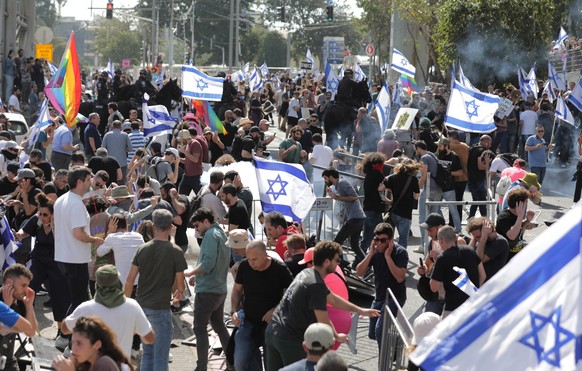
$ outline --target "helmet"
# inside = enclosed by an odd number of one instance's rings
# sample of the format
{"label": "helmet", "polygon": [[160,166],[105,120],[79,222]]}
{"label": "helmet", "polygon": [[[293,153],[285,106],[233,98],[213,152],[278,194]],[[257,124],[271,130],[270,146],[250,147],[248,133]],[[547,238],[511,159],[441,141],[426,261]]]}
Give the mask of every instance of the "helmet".
{"label": "helmet", "polygon": [[147,74],[147,71],[144,69],[142,69],[138,72],[141,74]]}
{"label": "helmet", "polygon": [[101,74],[101,76],[108,76],[108,72],[106,71],[102,71]]}
{"label": "helmet", "polygon": [[352,71],[354,70],[347,68],[349,69],[345,69],[344,71],[344,75],[348,74],[352,74],[352,76],[354,72]]}
{"label": "helmet", "polygon": [[115,74],[122,73],[122,70],[120,69],[116,69],[115,72]]}
{"label": "helmet", "polygon": [[217,77],[221,77],[224,78],[226,77],[226,73],[223,71],[221,71],[217,73]]}

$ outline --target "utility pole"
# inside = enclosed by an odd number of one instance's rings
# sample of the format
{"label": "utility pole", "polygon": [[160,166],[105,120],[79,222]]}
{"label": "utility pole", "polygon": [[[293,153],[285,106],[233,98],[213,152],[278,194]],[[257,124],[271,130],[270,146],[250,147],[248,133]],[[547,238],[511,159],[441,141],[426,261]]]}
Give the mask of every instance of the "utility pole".
{"label": "utility pole", "polygon": [[[152,60],[152,65],[153,63],[153,56],[157,51],[155,47],[156,43],[156,16],[155,18],[157,5],[157,0],[153,0],[152,3],[152,46],[151,50]],[[149,61],[147,61],[148,63],[149,65]]]}
{"label": "utility pole", "polygon": [[236,2],[235,24],[235,41],[234,45],[235,61],[235,65],[238,69],[240,63],[239,58],[239,30],[240,24],[239,20],[240,10],[240,0],[235,0]]}
{"label": "utility pole", "polygon": [[234,23],[234,18],[235,0],[230,0],[230,6],[229,29],[229,46],[228,63],[228,67],[229,73],[232,73],[233,61],[233,52],[236,48],[235,49],[233,41]]}
{"label": "utility pole", "polygon": [[174,0],[171,0],[170,15],[169,37],[169,48],[168,59],[169,71],[171,71],[174,63],[174,32],[173,28],[174,22],[174,12],[173,14],[174,6]]}
{"label": "utility pole", "polygon": [[192,8],[192,14],[190,19],[191,33],[191,50],[190,59],[192,62],[192,64],[195,64],[194,57],[194,49],[195,45],[194,38],[194,27],[195,23],[194,19],[195,15],[195,4],[194,0],[192,2],[191,10]]}

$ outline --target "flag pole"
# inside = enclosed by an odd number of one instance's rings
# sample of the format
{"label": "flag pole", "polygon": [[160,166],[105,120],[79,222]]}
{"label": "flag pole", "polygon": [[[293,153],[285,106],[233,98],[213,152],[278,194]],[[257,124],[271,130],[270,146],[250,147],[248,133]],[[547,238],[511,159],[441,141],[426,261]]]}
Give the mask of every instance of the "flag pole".
{"label": "flag pole", "polygon": [[551,158],[551,152],[553,152],[549,149],[549,145],[553,143],[554,141],[554,136],[556,124],[557,118],[555,114],[554,115],[554,119],[553,123],[551,136],[550,141],[550,143],[548,143],[548,151],[547,156],[548,162]]}

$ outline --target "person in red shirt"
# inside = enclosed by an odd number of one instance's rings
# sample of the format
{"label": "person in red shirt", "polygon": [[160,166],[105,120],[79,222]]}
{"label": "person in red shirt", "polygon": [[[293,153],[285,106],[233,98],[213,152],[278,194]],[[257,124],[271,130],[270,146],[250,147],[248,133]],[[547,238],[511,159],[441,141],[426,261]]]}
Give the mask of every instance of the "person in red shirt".
{"label": "person in red shirt", "polygon": [[198,140],[194,139],[188,130],[182,129],[179,134],[179,138],[184,140],[187,144],[180,144],[176,146],[179,152],[185,155],[184,163],[185,167],[185,172],[179,185],[179,193],[184,195],[189,196],[193,189],[196,195],[201,187],[200,178],[203,172],[202,160],[203,158],[203,148]]}
{"label": "person in red shirt", "polygon": [[290,235],[299,233],[299,228],[294,223],[289,226],[284,216],[278,212],[271,212],[265,216],[265,224],[267,232],[269,238],[275,241],[275,250],[283,260],[289,257],[287,249],[284,242],[288,237]]}

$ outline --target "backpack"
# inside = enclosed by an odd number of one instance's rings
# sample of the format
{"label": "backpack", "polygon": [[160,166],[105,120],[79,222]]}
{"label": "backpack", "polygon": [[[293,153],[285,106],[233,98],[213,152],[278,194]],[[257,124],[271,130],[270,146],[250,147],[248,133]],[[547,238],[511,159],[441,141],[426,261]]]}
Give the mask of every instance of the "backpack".
{"label": "backpack", "polygon": [[431,174],[431,176],[442,190],[443,191],[449,191],[454,189],[454,179],[451,174],[451,165],[445,162],[438,159],[437,156],[430,152],[427,152],[436,160],[437,164],[437,171],[436,175]]}
{"label": "backpack", "polygon": [[161,184],[162,184],[167,180],[167,176],[166,176],[162,179],[159,178],[158,170],[158,166],[162,163],[165,162],[169,164],[170,163],[165,160],[159,156],[154,156],[148,161],[148,165],[149,165],[146,171],[146,175],[156,180]]}
{"label": "backpack", "polygon": [[193,215],[195,211],[199,209],[201,207],[201,203],[204,196],[211,193],[211,191],[208,187],[204,187],[206,188],[203,188],[191,199],[190,204],[190,215]]}
{"label": "backpack", "polygon": [[511,179],[507,174],[500,179],[496,186],[496,192],[499,197],[504,197],[506,193],[507,190],[512,183]]}
{"label": "backpack", "polygon": [[519,157],[518,155],[511,153],[503,153],[498,155],[498,157],[502,159],[508,166],[508,167],[512,167],[515,162]]}

